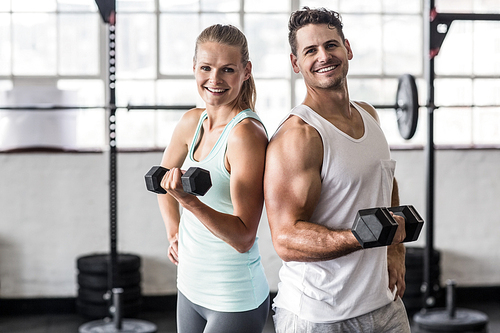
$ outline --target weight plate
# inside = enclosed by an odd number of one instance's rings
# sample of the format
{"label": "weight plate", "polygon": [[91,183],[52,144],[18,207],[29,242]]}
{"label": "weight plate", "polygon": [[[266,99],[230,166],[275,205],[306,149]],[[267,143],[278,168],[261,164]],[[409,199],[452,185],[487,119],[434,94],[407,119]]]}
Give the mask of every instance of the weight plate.
{"label": "weight plate", "polygon": [[489,319],[487,315],[481,312],[473,310],[457,308],[456,313],[454,317],[450,317],[446,309],[432,309],[425,312],[417,313],[413,318],[418,327],[427,330],[435,332],[482,332],[487,325]]}
{"label": "weight plate", "polygon": [[[77,267],[80,273],[103,274],[108,274],[108,264],[110,260],[110,254],[96,254],[94,255],[90,255],[79,257],[77,260]],[[117,264],[119,272],[126,272],[139,270],[141,263],[141,259],[139,256],[131,254],[117,254]]]}
{"label": "weight plate", "polygon": [[[80,273],[77,277],[78,283],[80,287],[98,290],[100,290],[108,288],[108,280],[107,275],[102,275],[86,274]],[[121,273],[116,276],[113,287],[116,288],[123,288],[130,287],[139,286],[141,281],[141,276],[139,271],[134,272]]]}
{"label": "weight plate", "polygon": [[396,112],[398,127],[400,134],[404,139],[409,140],[414,136],[417,127],[419,106],[418,101],[418,94],[415,79],[411,74],[403,74],[398,81],[398,87],[396,97]]}

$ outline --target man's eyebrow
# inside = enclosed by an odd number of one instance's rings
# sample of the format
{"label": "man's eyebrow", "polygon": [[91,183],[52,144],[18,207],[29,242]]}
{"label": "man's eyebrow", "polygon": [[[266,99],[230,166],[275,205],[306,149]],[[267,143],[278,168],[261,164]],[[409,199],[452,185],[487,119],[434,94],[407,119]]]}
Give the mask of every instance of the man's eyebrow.
{"label": "man's eyebrow", "polygon": [[[331,39],[324,42],[323,45],[329,44],[331,43],[340,44],[340,41],[336,39]],[[303,48],[302,51],[303,52],[309,50],[309,49],[318,47],[318,45],[314,44],[313,45],[309,45]]]}

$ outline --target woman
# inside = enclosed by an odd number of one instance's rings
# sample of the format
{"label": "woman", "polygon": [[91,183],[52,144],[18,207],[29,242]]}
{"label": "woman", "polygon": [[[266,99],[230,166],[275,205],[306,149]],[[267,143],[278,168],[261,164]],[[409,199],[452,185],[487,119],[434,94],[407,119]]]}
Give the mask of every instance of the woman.
{"label": "woman", "polygon": [[[158,196],[159,205],[165,223],[170,244],[168,251],[169,259],[178,266],[177,284],[178,288],[177,321],[178,333],[262,332],[269,310],[269,289],[260,258],[256,237],[263,206],[263,177],[266,147],[268,142],[266,131],[258,116],[252,111],[255,106],[255,85],[252,77],[246,38],[241,31],[231,25],[214,25],[205,29],[197,38],[193,66],[198,91],[206,105],[206,109],[195,108],[185,113],[174,130],[171,142],[164,153],[161,165],[170,169],[160,183],[168,194]],[[193,166],[210,170],[213,187],[202,197],[196,197],[183,191],[181,183],[181,165],[184,169]],[[183,208],[181,216],[179,206]]]}

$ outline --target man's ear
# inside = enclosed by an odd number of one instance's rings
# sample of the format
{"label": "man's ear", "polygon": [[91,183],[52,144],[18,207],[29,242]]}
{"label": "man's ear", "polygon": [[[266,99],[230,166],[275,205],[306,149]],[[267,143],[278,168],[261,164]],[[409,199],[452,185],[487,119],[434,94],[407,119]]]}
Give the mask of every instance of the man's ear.
{"label": "man's ear", "polygon": [[346,39],[345,38],[344,44],[347,50],[348,58],[348,60],[352,60],[353,56],[353,54],[349,41]]}
{"label": "man's ear", "polygon": [[300,73],[300,70],[297,62],[298,60],[296,56],[292,53],[291,52],[290,57],[291,63],[293,70],[296,74]]}

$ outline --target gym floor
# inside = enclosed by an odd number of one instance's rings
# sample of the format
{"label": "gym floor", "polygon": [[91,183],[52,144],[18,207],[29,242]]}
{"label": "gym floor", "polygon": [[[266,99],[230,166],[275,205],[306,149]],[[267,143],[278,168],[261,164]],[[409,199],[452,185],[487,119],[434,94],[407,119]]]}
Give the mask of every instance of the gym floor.
{"label": "gym floor", "polygon": [[[91,321],[76,314],[23,315],[2,316],[0,313],[0,332],[5,333],[63,333],[78,332],[80,326]],[[500,332],[500,300],[484,302],[472,301],[459,303],[457,307],[480,311],[488,315],[489,319],[487,332],[492,333]],[[158,333],[172,333],[176,332],[175,323],[175,311],[165,312],[154,311],[150,312],[142,313],[136,318],[156,324]],[[271,317],[272,311],[263,333],[269,333],[274,332],[274,328]],[[412,333],[422,332],[412,327]]]}

